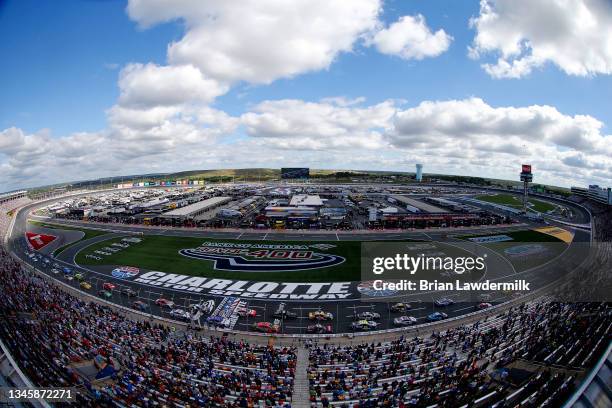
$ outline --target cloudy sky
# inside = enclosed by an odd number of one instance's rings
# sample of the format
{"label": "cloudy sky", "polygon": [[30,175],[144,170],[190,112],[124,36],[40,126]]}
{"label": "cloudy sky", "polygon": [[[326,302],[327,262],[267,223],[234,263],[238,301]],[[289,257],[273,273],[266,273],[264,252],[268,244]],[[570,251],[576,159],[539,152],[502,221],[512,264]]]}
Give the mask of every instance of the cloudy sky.
{"label": "cloudy sky", "polygon": [[535,181],[557,185],[612,184],[612,2],[605,0],[189,0],[74,1],[0,0],[0,191],[104,176],[217,168],[304,166],[332,169],[413,170],[416,162],[424,163],[426,172],[517,179],[521,162],[534,164]]}

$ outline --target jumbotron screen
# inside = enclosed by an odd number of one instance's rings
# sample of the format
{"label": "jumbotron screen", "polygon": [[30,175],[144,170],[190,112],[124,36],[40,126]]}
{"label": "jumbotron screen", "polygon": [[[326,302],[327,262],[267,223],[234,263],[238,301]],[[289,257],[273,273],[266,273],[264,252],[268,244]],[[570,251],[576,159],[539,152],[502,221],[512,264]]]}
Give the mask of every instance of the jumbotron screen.
{"label": "jumbotron screen", "polygon": [[284,179],[308,179],[309,177],[309,168],[281,168],[281,178]]}

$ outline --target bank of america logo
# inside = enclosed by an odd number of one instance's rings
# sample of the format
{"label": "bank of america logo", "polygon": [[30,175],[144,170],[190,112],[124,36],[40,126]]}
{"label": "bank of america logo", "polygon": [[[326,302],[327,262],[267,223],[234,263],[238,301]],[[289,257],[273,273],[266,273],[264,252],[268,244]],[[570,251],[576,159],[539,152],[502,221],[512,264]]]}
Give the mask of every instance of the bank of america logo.
{"label": "bank of america logo", "polygon": [[336,247],[336,245],[330,244],[315,244],[313,245],[308,245],[312,248],[313,248],[321,250],[328,250]]}

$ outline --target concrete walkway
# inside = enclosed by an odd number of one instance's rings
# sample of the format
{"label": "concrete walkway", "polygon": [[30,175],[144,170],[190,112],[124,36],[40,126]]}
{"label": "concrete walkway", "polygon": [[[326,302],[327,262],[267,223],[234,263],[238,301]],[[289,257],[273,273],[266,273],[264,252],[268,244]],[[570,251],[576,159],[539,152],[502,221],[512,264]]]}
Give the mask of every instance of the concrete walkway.
{"label": "concrete walkway", "polygon": [[294,386],[292,402],[292,407],[297,408],[310,408],[309,393],[309,384],[307,376],[307,371],[309,364],[309,353],[307,349],[302,346],[299,346],[297,352],[296,372],[294,382]]}

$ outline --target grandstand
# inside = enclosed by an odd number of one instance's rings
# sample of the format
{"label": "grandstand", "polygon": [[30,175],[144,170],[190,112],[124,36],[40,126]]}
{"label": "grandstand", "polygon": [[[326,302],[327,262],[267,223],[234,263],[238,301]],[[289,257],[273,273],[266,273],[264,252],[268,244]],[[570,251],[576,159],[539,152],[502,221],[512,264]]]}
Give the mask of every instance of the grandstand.
{"label": "grandstand", "polygon": [[[73,386],[81,390],[78,401],[80,405],[104,405],[114,402],[127,406],[171,405],[178,406],[262,406],[281,407],[290,405],[295,368],[295,348],[277,348],[232,341],[217,337],[206,338],[187,333],[175,333],[167,326],[131,320],[107,307],[71,296],[42,278],[28,274],[1,249],[0,256],[3,261],[0,269],[3,277],[0,297],[1,339],[30,380],[38,386]],[[99,379],[88,379],[79,374],[77,367],[87,363],[101,371],[100,360],[109,376]]]}
{"label": "grandstand", "polygon": [[[595,304],[564,304],[545,302],[535,302],[510,309],[505,313],[472,324],[433,334],[429,337],[402,338],[388,343],[364,344],[356,346],[341,346],[313,347],[310,351],[310,366],[309,373],[311,401],[315,406],[428,406],[497,405],[512,401],[520,401],[525,398],[539,403],[551,398],[558,402],[573,388],[575,378],[554,373],[551,368],[583,369],[594,363],[594,359],[609,340],[611,326],[610,311],[606,306]],[[518,388],[507,381],[499,381],[496,374],[508,372],[506,368],[517,362],[523,367],[528,367],[529,381]],[[560,385],[565,385],[565,391],[555,395],[549,395],[541,390],[557,390]],[[584,320],[574,318],[577,314],[587,316]]]}

